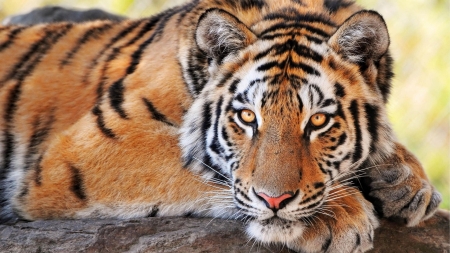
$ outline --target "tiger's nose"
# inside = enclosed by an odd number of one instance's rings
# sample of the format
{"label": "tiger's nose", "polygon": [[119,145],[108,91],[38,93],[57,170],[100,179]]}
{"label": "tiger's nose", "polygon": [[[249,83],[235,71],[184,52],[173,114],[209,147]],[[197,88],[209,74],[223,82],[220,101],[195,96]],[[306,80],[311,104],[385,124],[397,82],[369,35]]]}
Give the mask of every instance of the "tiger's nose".
{"label": "tiger's nose", "polygon": [[294,195],[295,194],[290,193],[286,193],[281,195],[277,197],[272,197],[262,192],[257,193],[255,192],[258,197],[264,202],[267,207],[273,210],[276,210],[284,208],[289,201],[293,199]]}

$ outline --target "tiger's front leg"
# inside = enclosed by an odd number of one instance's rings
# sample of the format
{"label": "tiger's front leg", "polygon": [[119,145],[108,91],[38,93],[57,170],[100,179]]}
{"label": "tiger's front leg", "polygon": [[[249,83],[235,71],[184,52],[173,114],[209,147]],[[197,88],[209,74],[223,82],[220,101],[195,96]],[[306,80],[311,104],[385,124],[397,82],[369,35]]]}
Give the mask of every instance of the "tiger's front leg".
{"label": "tiger's front leg", "polygon": [[373,248],[374,230],[378,227],[379,223],[374,211],[372,204],[364,198],[360,191],[350,187],[343,186],[330,193],[329,198],[330,200],[324,203],[323,208],[317,212],[315,216],[305,219],[305,229],[302,235],[298,240],[287,243],[288,247],[299,252],[338,252],[342,253],[349,252],[364,252]]}
{"label": "tiger's front leg", "polygon": [[419,161],[401,144],[395,142],[395,148],[393,154],[381,164],[369,166],[368,174],[366,182],[368,198],[372,201],[376,209],[383,217],[401,219],[408,226],[415,226],[421,221],[431,217],[437,209],[441,201],[441,196],[430,183]]}

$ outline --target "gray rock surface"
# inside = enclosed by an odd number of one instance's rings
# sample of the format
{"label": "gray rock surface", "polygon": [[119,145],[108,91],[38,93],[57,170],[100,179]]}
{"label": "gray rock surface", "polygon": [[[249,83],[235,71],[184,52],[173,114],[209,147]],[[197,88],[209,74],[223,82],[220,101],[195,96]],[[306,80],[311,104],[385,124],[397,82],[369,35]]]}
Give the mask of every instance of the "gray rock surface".
{"label": "gray rock surface", "polygon": [[[247,238],[242,229],[242,223],[236,221],[205,218],[192,218],[166,217],[164,218],[148,218],[129,220],[58,220],[27,222],[23,222],[12,225],[0,225],[0,252],[160,252],[204,253],[209,252],[227,253],[236,252],[285,252],[293,252],[280,247],[261,245]],[[408,228],[390,221],[383,220],[382,225],[376,232],[374,253],[404,252],[443,253],[449,253],[450,241],[450,234],[449,213],[441,210],[434,217],[414,228]]]}
{"label": "gray rock surface", "polygon": [[74,9],[70,9],[57,6],[47,6],[45,7],[37,8],[27,13],[23,14],[16,15],[8,17],[1,23],[4,25],[29,25],[43,23],[48,23],[68,21],[77,23],[90,21],[97,20],[106,20],[117,21],[124,20],[125,17],[107,12],[99,9],[78,10]]}

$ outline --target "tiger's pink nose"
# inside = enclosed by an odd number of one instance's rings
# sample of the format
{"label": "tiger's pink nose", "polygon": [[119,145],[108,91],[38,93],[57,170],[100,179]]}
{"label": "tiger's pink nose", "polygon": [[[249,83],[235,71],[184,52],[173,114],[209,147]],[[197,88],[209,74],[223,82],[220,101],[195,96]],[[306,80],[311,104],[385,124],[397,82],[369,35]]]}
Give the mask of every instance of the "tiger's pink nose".
{"label": "tiger's pink nose", "polygon": [[293,194],[286,193],[280,196],[276,197],[271,197],[265,194],[266,193],[259,192],[261,193],[257,193],[258,196],[262,198],[262,199],[265,203],[267,207],[273,210],[276,210],[284,208],[288,201],[287,200],[291,199],[293,196]]}

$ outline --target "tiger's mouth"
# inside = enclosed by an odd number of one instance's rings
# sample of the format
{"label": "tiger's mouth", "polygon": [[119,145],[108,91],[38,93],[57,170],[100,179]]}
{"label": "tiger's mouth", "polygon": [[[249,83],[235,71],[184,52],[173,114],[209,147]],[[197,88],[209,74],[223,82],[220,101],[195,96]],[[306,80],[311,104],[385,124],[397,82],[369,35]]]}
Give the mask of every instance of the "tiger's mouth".
{"label": "tiger's mouth", "polygon": [[266,226],[288,226],[288,225],[293,223],[295,221],[293,221],[286,219],[280,217],[275,214],[273,217],[263,220],[258,221],[261,225]]}

